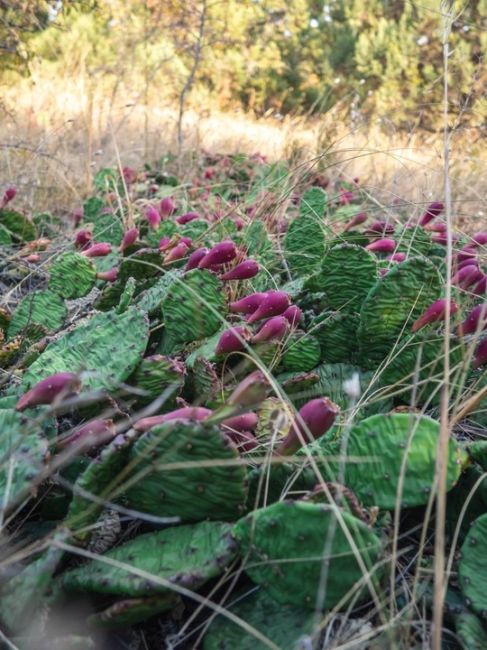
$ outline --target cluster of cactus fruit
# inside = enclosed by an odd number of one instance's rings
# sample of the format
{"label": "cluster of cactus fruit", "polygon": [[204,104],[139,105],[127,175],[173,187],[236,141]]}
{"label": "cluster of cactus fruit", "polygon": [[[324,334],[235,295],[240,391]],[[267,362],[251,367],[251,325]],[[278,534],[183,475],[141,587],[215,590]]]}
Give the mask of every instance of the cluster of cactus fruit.
{"label": "cluster of cactus fruit", "polygon": [[[208,159],[189,189],[161,170],[101,170],[94,179],[95,192],[64,226],[48,214],[31,219],[9,208],[16,190],[7,188],[0,207],[0,240],[11,252],[5,274],[12,287],[0,312],[1,391],[0,396],[0,516],[3,546],[0,621],[18,648],[49,637],[52,647],[90,647],[100,627],[115,635],[125,628],[164,620],[173,632],[172,647],[233,648],[322,648],[331,619],[340,609],[381,621],[373,647],[392,647],[395,610],[409,587],[390,578],[397,560],[423,575],[415,606],[431,608],[431,586],[412,543],[434,501],[440,401],[447,349],[452,421],[458,411],[465,429],[452,430],[446,459],[447,523],[455,566],[445,602],[455,602],[444,625],[465,649],[487,647],[485,569],[487,546],[487,445],[482,439],[486,419],[487,277],[483,267],[487,233],[448,239],[441,203],[431,203],[419,218],[406,214],[373,221],[358,181],[325,190],[322,175],[309,175],[299,193],[286,183],[285,170],[258,157]],[[49,620],[82,597],[84,617],[66,637],[51,639]],[[396,530],[399,513],[413,532]],[[451,266],[445,263],[448,243],[455,249]],[[387,609],[382,594],[396,586]],[[449,269],[451,286],[447,301],[444,282]],[[30,292],[18,280],[34,277]]]}

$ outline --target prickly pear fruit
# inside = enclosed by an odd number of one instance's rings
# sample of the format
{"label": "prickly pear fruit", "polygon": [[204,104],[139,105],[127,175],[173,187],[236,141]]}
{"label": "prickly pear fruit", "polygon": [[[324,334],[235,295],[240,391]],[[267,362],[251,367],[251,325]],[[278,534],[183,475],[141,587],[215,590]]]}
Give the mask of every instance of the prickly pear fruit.
{"label": "prickly pear fruit", "polygon": [[146,431],[157,425],[158,425],[171,421],[202,421],[209,417],[212,413],[212,410],[202,407],[189,406],[187,407],[183,407],[166,414],[147,417],[139,420],[134,424],[134,429],[137,431]]}
{"label": "prickly pear fruit", "polygon": [[122,252],[134,244],[137,240],[139,236],[139,230],[134,227],[127,230],[124,235],[122,241],[120,245],[120,251]]}
{"label": "prickly pear fruit", "polygon": [[365,247],[366,249],[374,252],[389,253],[393,253],[396,247],[396,242],[392,239],[388,238],[384,238],[375,241],[369,244]]}
{"label": "prickly pear fruit", "polygon": [[161,220],[161,215],[157,209],[152,205],[148,205],[145,211],[145,217],[149,223],[149,227],[154,230],[157,229],[160,224]]}
{"label": "prickly pear fruit", "polygon": [[[430,323],[445,319],[447,303],[446,299],[442,298],[432,303],[412,325],[412,331],[415,332],[419,330],[426,325]],[[450,301],[450,316],[458,312],[458,306],[454,301]]]}
{"label": "prickly pear fruit", "polygon": [[82,252],[83,255],[90,258],[104,256],[110,254],[112,250],[111,244],[107,242],[101,242],[92,245],[87,249]]}
{"label": "prickly pear fruit", "polygon": [[252,338],[252,343],[259,343],[272,340],[280,340],[287,334],[290,328],[289,321],[283,316],[274,316],[265,322],[255,335]]}
{"label": "prickly pear fruit", "polygon": [[345,232],[365,222],[368,218],[366,213],[364,212],[360,212],[351,218],[345,225],[344,230]]}
{"label": "prickly pear fruit", "polygon": [[92,232],[86,229],[82,229],[76,234],[75,243],[75,248],[85,249],[90,243],[92,239]]}
{"label": "prickly pear fruit", "polygon": [[483,276],[483,274],[478,267],[473,266],[469,265],[462,268],[457,271],[452,278],[452,284],[457,286],[462,289],[466,289],[481,280]]}
{"label": "prickly pear fruit", "polygon": [[265,297],[255,311],[248,317],[247,322],[251,324],[263,319],[282,314],[289,306],[290,302],[288,294],[281,291],[272,290],[267,292]]}
{"label": "prickly pear fruit", "polygon": [[226,419],[222,421],[222,426],[225,428],[240,432],[245,431],[251,432],[251,431],[255,430],[259,420],[258,416],[253,412],[249,412],[234,416]]}
{"label": "prickly pear fruit", "polygon": [[120,269],[116,266],[110,269],[110,270],[97,273],[97,278],[104,281],[109,282],[115,282],[117,278],[119,270]]}
{"label": "prickly pear fruit", "polygon": [[187,256],[189,251],[189,247],[185,242],[181,241],[167,253],[164,259],[165,264],[180,260]]}
{"label": "prickly pear fruit", "polygon": [[159,205],[159,210],[161,217],[165,218],[171,215],[175,211],[176,207],[175,203],[171,197],[167,197],[162,199]]}
{"label": "prickly pear fruit", "polygon": [[443,212],[444,208],[443,203],[439,202],[434,202],[429,205],[424,213],[418,222],[420,226],[424,226],[428,224]]}
{"label": "prickly pear fruit", "polygon": [[282,316],[287,319],[292,327],[297,327],[301,322],[303,318],[303,313],[301,309],[296,305],[291,305],[283,312]]}
{"label": "prickly pear fruit", "polygon": [[239,280],[243,280],[250,279],[256,275],[260,271],[259,265],[254,259],[249,259],[242,262],[226,273],[219,277],[222,281]]}
{"label": "prickly pear fruit", "polygon": [[230,303],[229,308],[232,313],[236,313],[251,314],[257,310],[260,305],[266,297],[267,293],[261,293],[257,292],[249,295],[237,301]]}
{"label": "prickly pear fruit", "polygon": [[86,423],[72,432],[68,435],[57,440],[57,448],[61,450],[74,445],[87,449],[100,446],[112,439],[116,434],[113,420],[109,419],[97,419]]}
{"label": "prickly pear fruit", "polygon": [[240,382],[231,394],[227,401],[228,405],[244,407],[252,407],[257,405],[264,400],[269,389],[269,383],[262,371],[258,370],[253,372]]}
{"label": "prickly pear fruit", "polygon": [[227,354],[239,351],[244,350],[246,346],[246,342],[250,340],[251,336],[250,330],[243,326],[236,326],[224,331],[220,338],[216,347],[216,354]]}
{"label": "prickly pear fruit", "polygon": [[233,241],[229,240],[218,243],[212,248],[198,264],[198,268],[205,269],[214,265],[218,265],[226,263],[234,259],[237,254],[237,250]]}
{"label": "prickly pear fruit", "polygon": [[459,327],[459,335],[472,334],[478,330],[481,331],[487,327],[487,302],[474,307],[463,322]]}
{"label": "prickly pear fruit", "polygon": [[12,186],[7,188],[4,193],[0,207],[0,208],[4,208],[7,204],[15,198],[17,192],[16,188]]}
{"label": "prickly pear fruit", "polygon": [[322,397],[308,401],[299,411],[287,435],[277,448],[277,453],[283,455],[292,455],[304,444],[318,438],[322,437],[333,425],[341,409],[329,399],[325,397]]}
{"label": "prickly pear fruit", "polygon": [[190,255],[184,270],[188,271],[197,268],[199,263],[205,256],[210,249],[203,247],[197,249]]}
{"label": "prickly pear fruit", "polygon": [[198,213],[194,212],[189,212],[179,216],[174,220],[180,225],[184,225],[196,219],[200,219],[200,215]]}
{"label": "prickly pear fruit", "polygon": [[81,385],[78,375],[67,372],[62,372],[51,375],[40,381],[24,394],[18,401],[15,408],[18,412],[34,406],[45,404],[51,404],[57,397],[79,392]]}
{"label": "prickly pear fruit", "polygon": [[475,351],[473,364],[475,368],[479,367],[487,363],[487,338],[484,338],[478,345]]}

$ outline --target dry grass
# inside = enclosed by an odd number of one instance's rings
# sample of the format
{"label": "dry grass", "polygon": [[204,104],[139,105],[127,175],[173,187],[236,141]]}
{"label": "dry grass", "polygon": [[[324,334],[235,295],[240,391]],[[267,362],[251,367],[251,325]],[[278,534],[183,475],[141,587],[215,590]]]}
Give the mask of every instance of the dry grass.
{"label": "dry grass", "polygon": [[[17,86],[4,89],[0,130],[0,184],[13,183],[19,187],[26,207],[38,211],[49,210],[70,211],[89,190],[93,172],[100,167],[117,165],[117,151],[123,164],[140,168],[147,161],[155,161],[165,154],[176,151],[177,111],[175,106],[162,105],[153,98],[148,106],[122,89],[111,94],[101,86],[95,88],[81,78],[75,80],[26,81]],[[263,153],[270,160],[313,161],[318,157],[332,179],[342,173],[346,178],[360,177],[363,186],[380,204],[393,210],[396,205],[410,204],[413,212],[426,202],[443,196],[442,134],[397,132],[389,120],[347,128],[343,126],[339,109],[313,120],[290,116],[279,119],[270,117],[257,120],[239,111],[228,113],[193,108],[184,115],[184,139],[186,156],[193,151]],[[487,157],[478,131],[462,131],[452,133],[451,181],[454,224],[461,229],[478,229],[486,223]],[[183,180],[191,177],[192,170],[188,158],[180,166]]]}

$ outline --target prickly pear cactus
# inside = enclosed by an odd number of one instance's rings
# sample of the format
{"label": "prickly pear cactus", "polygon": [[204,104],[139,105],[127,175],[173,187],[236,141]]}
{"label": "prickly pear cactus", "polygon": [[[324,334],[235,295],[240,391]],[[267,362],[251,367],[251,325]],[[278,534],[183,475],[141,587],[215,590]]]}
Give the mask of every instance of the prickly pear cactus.
{"label": "prickly pear cactus", "polygon": [[183,521],[195,521],[207,518],[225,520],[234,520],[243,512],[247,491],[245,467],[238,463],[238,452],[231,442],[217,428],[194,423],[181,423],[169,422],[153,428],[140,437],[131,450],[129,459],[132,469],[129,488],[125,491],[123,501],[131,508],[154,515],[179,517]]}
{"label": "prickly pear cactus", "polygon": [[308,212],[299,216],[292,221],[289,227],[284,240],[284,252],[287,264],[288,264],[293,275],[307,275],[319,266],[325,251],[325,237],[320,218],[312,212]]}
{"label": "prickly pear cactus", "polygon": [[173,283],[179,280],[183,277],[183,270],[172,270],[166,272],[162,277],[158,278],[156,282],[150,287],[141,292],[137,297],[136,302],[138,308],[152,316],[160,312],[161,304],[168,294],[169,290]]}
{"label": "prickly pear cactus", "polygon": [[463,612],[455,618],[455,624],[456,632],[464,650],[484,650],[487,646],[487,633],[480,619],[470,612]]}
{"label": "prickly pear cactus", "polygon": [[0,512],[7,511],[14,505],[20,505],[19,501],[34,494],[33,482],[43,471],[48,454],[48,442],[41,430],[39,423],[25,414],[20,414],[11,408],[1,409],[0,410],[0,458],[2,459],[0,467]]}
{"label": "prickly pear cactus", "polygon": [[34,323],[45,327],[47,331],[55,331],[61,327],[67,315],[67,310],[63,299],[57,294],[48,290],[43,291],[39,291],[28,294],[21,300],[13,314],[8,329],[8,335],[9,339],[13,338],[28,326]]}
{"label": "prickly pear cactus", "polygon": [[23,377],[22,386],[26,390],[45,377],[58,372],[86,372],[83,381],[83,388],[94,390],[102,389],[113,390],[130,375],[140,360],[146,347],[149,333],[147,317],[135,308],[130,308],[122,314],[111,312],[96,314],[48,345],[44,352],[29,368]]}
{"label": "prickly pear cactus", "polygon": [[60,255],[54,262],[50,269],[49,288],[53,292],[67,299],[81,298],[88,294],[95,287],[96,277],[96,267],[92,260],[76,252],[67,252]]}
{"label": "prickly pear cactus", "polygon": [[[204,639],[203,650],[233,650],[237,648],[241,650],[264,650],[268,648],[269,641],[282,650],[296,650],[308,640],[313,628],[313,616],[310,612],[292,605],[282,605],[272,598],[262,588],[250,593],[238,595],[234,603],[228,605],[229,611],[247,623],[246,629],[222,615],[217,616],[213,621]],[[260,640],[263,636],[268,643],[264,643]]]}
{"label": "prickly pear cactus", "polygon": [[192,525],[179,526],[141,535],[102,555],[99,560],[94,560],[65,574],[62,581],[65,589],[69,591],[88,592],[136,598],[158,594],[172,594],[171,584],[194,590],[210,579],[221,574],[236,556],[237,546],[231,534],[232,529],[230,525],[219,522],[202,522]]}
{"label": "prickly pear cactus", "polygon": [[321,359],[328,364],[337,363],[349,363],[354,361],[357,356],[357,352],[356,335],[359,323],[359,318],[358,314],[342,312],[325,312],[314,319],[311,323],[309,329],[320,343],[321,349]]}
{"label": "prickly pear cactus", "polygon": [[319,270],[306,284],[307,289],[313,291],[321,291],[325,293],[329,308],[349,314],[353,314],[359,310],[368,293],[377,281],[378,277],[376,259],[372,253],[358,246],[343,244],[332,248],[328,250],[322,262]]}
{"label": "prickly pear cactus", "polygon": [[141,360],[129,381],[139,390],[144,393],[139,399],[140,404],[146,404],[151,402],[159,397],[166,388],[172,388],[172,392],[168,400],[173,400],[180,392],[184,384],[185,380],[186,371],[184,363],[163,355],[152,355]]}
{"label": "prickly pear cactus", "polygon": [[[428,416],[418,416],[412,413],[391,413],[380,415],[374,415],[353,426],[348,436],[347,455],[354,458],[354,462],[345,462],[343,469],[344,483],[354,491],[363,504],[393,510],[399,502],[404,507],[412,507],[426,504],[429,500],[434,483],[437,448],[439,433],[439,423]],[[447,490],[451,489],[459,478],[462,466],[466,461],[466,454],[451,440],[448,447],[447,472]],[[400,486],[402,491],[398,493]]]}
{"label": "prickly pear cactus", "polygon": [[25,241],[31,241],[36,239],[37,235],[37,230],[35,226],[26,216],[19,212],[7,209],[0,209],[0,228],[4,234],[2,239],[5,239],[5,244],[14,243],[21,243]]}
{"label": "prickly pear cactus", "polygon": [[204,338],[212,335],[221,327],[225,313],[225,303],[220,281],[215,275],[205,270],[196,269],[187,273],[183,280],[172,283],[169,291],[162,304],[162,310],[165,327],[165,333],[173,342],[189,342]]}
{"label": "prickly pear cactus", "polygon": [[369,366],[377,365],[390,353],[396,343],[410,328],[413,323],[433,301],[437,299],[441,292],[441,278],[433,263],[425,258],[416,257],[405,261],[393,268],[372,287],[363,303],[360,313],[360,325],[357,333],[361,359]]}
{"label": "prickly pear cactus", "polygon": [[301,331],[294,333],[287,338],[280,362],[283,369],[288,371],[305,372],[311,370],[319,364],[321,352],[318,340],[312,335]]}
{"label": "prickly pear cactus", "polygon": [[302,197],[299,210],[300,216],[312,215],[319,219],[323,219],[328,203],[328,197],[325,191],[318,187],[312,187],[305,192]]}
{"label": "prickly pear cactus", "polygon": [[458,569],[459,584],[464,597],[468,606],[475,612],[484,618],[487,612],[487,593],[485,589],[484,571],[487,546],[487,514],[483,514],[472,524],[464,542],[461,548],[461,554]]}
{"label": "prickly pear cactus", "polygon": [[[344,512],[337,515],[337,510],[331,506],[306,502],[282,501],[249,514],[235,525],[234,534],[245,560],[243,566],[244,570],[255,583],[261,585],[268,594],[278,602],[308,608],[330,608],[336,606],[351,590],[360,602],[370,597],[369,589],[363,586],[363,570],[371,571],[375,578],[380,574],[380,569],[375,566],[381,551],[381,541],[363,522]],[[348,531],[348,538],[344,531],[344,526]],[[362,566],[356,561],[359,556]]]}

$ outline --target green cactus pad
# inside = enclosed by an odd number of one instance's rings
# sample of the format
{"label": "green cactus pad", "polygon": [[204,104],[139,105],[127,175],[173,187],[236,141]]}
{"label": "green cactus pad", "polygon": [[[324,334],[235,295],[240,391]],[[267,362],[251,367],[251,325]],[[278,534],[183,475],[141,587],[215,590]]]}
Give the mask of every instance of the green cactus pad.
{"label": "green cactus pad", "polygon": [[325,191],[318,187],[312,187],[303,194],[299,208],[299,215],[304,216],[311,215],[317,218],[323,219],[328,202],[328,197]]}
{"label": "green cactus pad", "polygon": [[356,335],[359,323],[359,316],[356,314],[341,312],[325,312],[313,320],[310,325],[309,330],[316,337],[320,344],[321,348],[321,359],[327,363],[348,363],[354,361],[357,354]]}
{"label": "green cactus pad", "polygon": [[217,277],[208,271],[196,269],[186,273],[183,280],[172,284],[167,295],[162,304],[162,310],[166,334],[173,342],[190,342],[210,336],[220,328],[225,314],[225,303],[221,284]]}
{"label": "green cactus pad", "polygon": [[26,295],[21,301],[14,312],[8,328],[8,338],[13,338],[27,326],[33,323],[39,324],[44,327],[49,331],[55,331],[61,327],[67,315],[67,310],[63,299],[57,294],[51,291],[47,290],[34,292]]}
{"label": "green cactus pad", "polygon": [[[404,507],[420,506],[428,503],[434,483],[437,449],[440,427],[438,422],[429,417],[406,413],[393,413],[371,416],[352,427],[348,437],[347,454],[354,461],[346,463],[344,470],[344,483],[354,491],[361,502],[366,506],[377,506],[383,509],[394,510],[399,502]],[[446,490],[450,490],[458,480],[466,456],[451,439],[448,449]],[[397,495],[401,475],[403,478],[402,493]]]}
{"label": "green cactus pad", "polygon": [[127,310],[130,304],[132,304],[134,296],[136,291],[137,285],[135,278],[129,277],[126,281],[116,309],[116,312],[120,314]]}
{"label": "green cactus pad", "polygon": [[194,241],[202,240],[209,227],[209,223],[202,219],[195,219],[180,227],[180,231],[182,236],[190,237]]}
{"label": "green cactus pad", "polygon": [[311,277],[306,286],[308,290],[324,292],[327,298],[327,303],[331,309],[353,314],[359,310],[367,295],[378,279],[376,259],[372,253],[358,246],[345,244],[329,249],[322,261],[320,269],[315,275]]}
{"label": "green cactus pad", "polygon": [[487,514],[482,514],[472,525],[461,548],[461,554],[458,569],[459,585],[469,607],[475,612],[484,618],[487,614],[487,592],[485,588],[485,576],[487,552]]}
{"label": "green cactus pad", "polygon": [[177,225],[173,221],[169,220],[164,220],[159,224],[158,228],[154,229],[147,227],[146,229],[146,224],[143,225],[143,230],[147,230],[144,235],[144,240],[151,246],[158,248],[161,238],[166,237],[170,238],[174,236],[178,230]]}
{"label": "green cactus pad", "polygon": [[[0,620],[12,631],[25,630],[27,621],[31,621],[37,610],[41,606],[46,594],[52,583],[52,577],[63,555],[63,550],[52,545],[22,571],[8,582],[8,586],[0,597]],[[57,538],[63,540],[66,532],[56,533]]]}
{"label": "green cactus pad", "polygon": [[112,213],[104,213],[100,211],[95,215],[88,219],[85,216],[85,221],[90,221],[93,225],[92,232],[94,241],[100,241],[107,242],[117,247],[121,242],[123,237],[124,231],[123,223],[117,215]]}
{"label": "green cactus pad", "polygon": [[60,255],[55,261],[50,269],[49,289],[53,292],[67,299],[73,299],[82,297],[86,295],[92,290],[95,285],[96,279],[96,267],[92,260],[79,253],[73,252],[67,252]]}
{"label": "green cactus pad", "polygon": [[320,581],[323,568],[327,566],[327,580],[323,587],[322,608],[332,608],[352,590],[359,601],[369,597],[368,590],[362,586],[357,594],[358,584],[364,575],[357,561],[354,551],[359,553],[363,563],[368,571],[377,571],[374,567],[382,550],[380,540],[364,523],[345,512],[341,512],[341,518],[354,541],[354,549],[350,544],[333,507],[323,504],[283,501],[251,513],[235,525],[234,534],[246,559],[242,567],[252,580],[261,586],[279,603],[314,608],[319,601],[321,588]]}
{"label": "green cactus pad", "polygon": [[247,492],[245,466],[238,464],[238,451],[217,428],[191,423],[186,424],[169,422],[145,433],[134,445],[130,454],[130,462],[133,468],[129,487],[124,496],[124,500],[131,508],[154,515],[180,517],[182,521],[194,521],[206,518],[228,520],[236,519],[243,511]]}
{"label": "green cactus pad", "polygon": [[148,248],[140,248],[128,257],[124,257],[120,264],[119,271],[117,278],[117,282],[125,283],[130,276],[138,280],[144,280],[155,277],[160,274],[162,269],[161,265],[162,259],[161,255],[158,249]]}
{"label": "green cactus pad", "polygon": [[[208,580],[221,574],[236,556],[236,544],[231,534],[232,526],[218,522],[201,522],[193,525],[179,526],[141,535],[110,551],[85,565],[68,572],[64,575],[63,584],[68,591],[89,592],[135,597],[141,597],[172,593],[170,583],[195,590]],[[104,561],[104,558],[125,566],[114,566]],[[136,574],[143,571],[143,575]]]}
{"label": "green cactus pad", "polygon": [[194,362],[192,372],[192,380],[193,396],[195,400],[199,400],[200,403],[204,403],[209,408],[215,408],[221,405],[225,394],[223,383],[213,364],[202,357],[198,357]]}
{"label": "green cactus pad", "polygon": [[40,430],[42,426],[27,415],[18,413],[14,410],[9,408],[2,409],[0,411],[0,511],[7,510],[13,505],[19,505],[17,501],[30,495],[33,481],[44,469],[48,451],[48,442]]}
{"label": "green cactus pad", "polygon": [[88,371],[83,380],[84,389],[98,390],[102,389],[113,390],[130,375],[140,360],[147,344],[148,336],[148,322],[146,316],[135,308],[130,308],[122,314],[111,312],[96,314],[48,345],[45,350],[26,372],[23,378],[22,387],[27,390],[43,378],[58,372],[73,372]]}
{"label": "green cactus pad", "polygon": [[[431,233],[427,232],[423,228],[418,226],[414,227],[404,226],[394,235],[397,242],[397,251],[406,253],[408,257],[420,255],[431,258],[433,252],[439,248],[432,242]],[[445,247],[438,247],[443,250],[443,256]]]}
{"label": "green cactus pad", "polygon": [[313,628],[313,617],[310,612],[293,606],[282,605],[268,595],[263,589],[259,590],[248,595],[240,595],[234,604],[227,606],[230,612],[244,621],[249,627],[245,629],[233,621],[221,615],[217,616],[212,622],[204,639],[203,650],[266,650],[268,646],[258,640],[251,630],[257,631],[282,650],[296,650],[301,647],[300,641],[307,639]]}
{"label": "green cactus pad", "polygon": [[72,530],[77,540],[85,543],[90,537],[93,531],[90,526],[95,523],[105,507],[105,500],[113,498],[119,484],[127,474],[121,474],[128,461],[130,448],[136,436],[132,432],[124,435],[120,434],[108,445],[102,449],[100,455],[92,461],[76,478],[73,488],[73,496],[66,519],[66,526]]}
{"label": "green cactus pad", "polygon": [[272,244],[270,240],[266,229],[261,220],[253,220],[243,231],[243,240],[247,248],[248,255],[251,257],[263,255],[272,251]]}
{"label": "green cactus pad", "polygon": [[442,280],[433,263],[425,258],[416,257],[405,261],[393,268],[372,287],[362,306],[360,314],[360,325],[357,333],[361,357],[366,364],[376,364],[381,362],[390,352],[399,338],[410,330],[412,324],[441,293]]}
{"label": "green cactus pad", "polygon": [[280,364],[284,370],[290,371],[305,372],[313,369],[319,363],[321,354],[320,345],[317,339],[313,336],[304,332],[296,332],[287,338],[280,362]]}
{"label": "green cactus pad", "polygon": [[308,213],[294,219],[291,223],[284,239],[284,252],[286,260],[292,273],[298,275],[307,275],[318,267],[323,257],[325,250],[325,241],[323,228],[320,219],[312,213]]}
{"label": "green cactus pad", "polygon": [[162,277],[157,279],[154,285],[141,292],[137,297],[136,304],[139,309],[146,312],[152,316],[159,312],[163,301],[166,297],[172,284],[183,277],[183,270],[172,270],[164,273]]}
{"label": "green cactus pad", "polygon": [[[444,365],[444,337],[440,334],[418,332],[414,335],[405,337],[400,340],[396,348],[380,374],[380,384],[385,387],[390,386],[390,391],[403,402],[410,404],[414,398],[416,404],[422,404],[435,405],[439,403],[443,381]],[[457,390],[461,393],[464,388],[464,382],[458,371],[464,358],[464,346],[452,338],[450,342],[450,363],[451,399],[454,399]],[[458,380],[460,385],[455,386]]]}
{"label": "green cactus pad", "polygon": [[487,647],[487,633],[480,619],[472,613],[464,612],[455,617],[455,624],[456,632],[464,650],[485,650]]}
{"label": "green cactus pad", "polygon": [[[457,484],[449,491],[447,499],[446,524],[446,529],[449,535],[452,536],[460,523],[460,541],[464,538],[468,531],[473,521],[486,512],[487,506],[487,478],[482,478],[483,471],[477,464],[473,464],[465,468],[461,474]],[[468,502],[467,508],[465,510],[465,504]]]}
{"label": "green cactus pad", "polygon": [[142,359],[130,379],[130,383],[134,385],[140,390],[144,391],[145,394],[138,399],[141,404],[147,404],[158,398],[165,389],[171,387],[173,391],[170,399],[173,400],[180,392],[184,384],[186,370],[184,364],[163,355],[152,355],[152,356]]}
{"label": "green cactus pad", "polygon": [[18,242],[31,241],[36,239],[38,235],[36,227],[26,216],[19,212],[7,209],[0,209],[0,226],[6,234],[6,238]]}
{"label": "green cactus pad", "polygon": [[92,627],[104,629],[124,628],[133,625],[151,618],[157,615],[172,609],[182,601],[174,594],[169,593],[151,597],[128,599],[119,601],[111,605],[101,612],[90,615],[87,619],[87,625]]}
{"label": "green cactus pad", "polygon": [[319,480],[310,467],[305,467],[298,463],[282,463],[266,464],[252,470],[249,474],[249,486],[248,507],[253,510],[286,499],[295,499],[303,496],[315,487]]}

